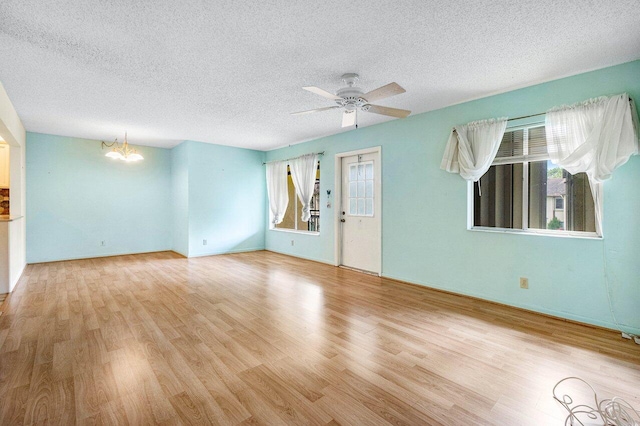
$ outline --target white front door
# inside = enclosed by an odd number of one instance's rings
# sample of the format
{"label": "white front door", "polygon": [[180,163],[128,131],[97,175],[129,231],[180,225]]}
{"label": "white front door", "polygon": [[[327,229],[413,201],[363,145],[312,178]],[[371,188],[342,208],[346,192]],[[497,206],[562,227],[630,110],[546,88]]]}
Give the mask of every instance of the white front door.
{"label": "white front door", "polygon": [[341,226],[341,265],[379,274],[381,273],[381,237],[380,233],[381,215],[381,180],[379,151],[342,158],[340,228]]}

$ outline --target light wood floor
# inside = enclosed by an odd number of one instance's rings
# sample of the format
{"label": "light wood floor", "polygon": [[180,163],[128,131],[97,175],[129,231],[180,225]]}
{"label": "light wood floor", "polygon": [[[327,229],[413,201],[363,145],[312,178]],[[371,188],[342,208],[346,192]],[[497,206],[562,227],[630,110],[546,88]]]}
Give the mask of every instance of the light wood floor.
{"label": "light wood floor", "polygon": [[526,312],[267,252],[260,252],[188,259],[169,252],[30,265],[14,293],[5,302],[0,320],[0,424],[205,424],[334,424],[562,425],[566,414],[552,398],[552,385],[564,376],[577,375],[587,380],[605,396],[622,396],[638,408],[640,383],[640,347],[610,331],[577,325]]}

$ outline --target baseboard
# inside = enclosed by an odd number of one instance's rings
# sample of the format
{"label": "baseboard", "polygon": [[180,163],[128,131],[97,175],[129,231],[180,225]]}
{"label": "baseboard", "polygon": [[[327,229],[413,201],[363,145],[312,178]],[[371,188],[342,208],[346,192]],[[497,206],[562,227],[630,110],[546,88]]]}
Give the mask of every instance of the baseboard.
{"label": "baseboard", "polygon": [[319,263],[326,264],[324,265],[337,266],[333,263],[335,262],[330,262],[325,260],[309,257],[297,255],[285,252],[283,252],[271,249],[266,248],[263,250],[267,251],[284,255],[302,259]]}
{"label": "baseboard", "polygon": [[[245,248],[233,250],[219,251],[205,252],[194,254],[189,253],[188,258],[193,258],[211,256],[227,254],[239,253],[259,251],[265,250],[265,247],[255,247],[253,248]],[[184,254],[180,253],[179,254],[184,256]]]}
{"label": "baseboard", "polygon": [[537,307],[533,307],[526,305],[517,305],[500,300],[491,299],[475,294],[462,292],[458,292],[447,289],[410,281],[383,274],[384,278],[392,280],[401,284],[427,289],[453,295],[459,296],[490,303],[501,306],[508,307],[547,317],[554,319],[585,326],[617,332],[624,331],[636,335],[640,335],[640,329],[635,327],[627,326],[621,326],[624,330],[620,330],[618,325],[611,323],[595,320],[577,315],[564,313]]}
{"label": "baseboard", "polygon": [[66,261],[75,260],[97,259],[101,258],[121,256],[141,254],[145,254],[167,252],[175,252],[171,249],[165,249],[161,250],[144,251],[140,252],[139,251],[133,252],[117,252],[102,254],[94,254],[90,255],[47,260],[29,261],[26,263],[29,265],[33,264],[46,263],[50,263]]}

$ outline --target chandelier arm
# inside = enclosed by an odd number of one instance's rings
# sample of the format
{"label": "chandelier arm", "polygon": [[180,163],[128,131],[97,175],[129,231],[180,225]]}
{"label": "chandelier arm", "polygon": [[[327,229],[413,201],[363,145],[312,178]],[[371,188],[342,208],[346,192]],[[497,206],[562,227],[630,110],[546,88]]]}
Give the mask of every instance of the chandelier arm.
{"label": "chandelier arm", "polygon": [[101,141],[101,149],[104,149],[105,145],[108,148],[110,148],[115,145],[116,145],[116,148],[118,148],[117,138],[114,142],[110,143],[110,144],[103,141]]}

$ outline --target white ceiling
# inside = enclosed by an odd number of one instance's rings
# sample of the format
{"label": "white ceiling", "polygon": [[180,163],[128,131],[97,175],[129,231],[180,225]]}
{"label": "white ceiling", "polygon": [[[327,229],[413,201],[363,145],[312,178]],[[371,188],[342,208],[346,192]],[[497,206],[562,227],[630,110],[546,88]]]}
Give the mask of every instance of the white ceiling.
{"label": "white ceiling", "polygon": [[[333,92],[341,86],[340,75],[346,72],[358,72],[365,92],[395,80],[408,92],[376,103],[411,110],[415,114],[480,97],[640,58],[640,8],[637,0],[452,1],[448,0],[378,1],[299,1],[115,0],[101,1],[61,0],[2,0],[0,7],[0,78],[28,131],[106,140],[120,138],[128,130],[130,143],[170,148],[185,139],[265,150],[341,132],[341,111],[333,110],[311,115],[289,116],[291,112],[333,105],[330,101],[300,89],[311,84]],[[389,120],[381,115],[362,113],[358,119],[361,127]]]}

